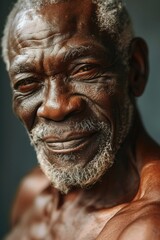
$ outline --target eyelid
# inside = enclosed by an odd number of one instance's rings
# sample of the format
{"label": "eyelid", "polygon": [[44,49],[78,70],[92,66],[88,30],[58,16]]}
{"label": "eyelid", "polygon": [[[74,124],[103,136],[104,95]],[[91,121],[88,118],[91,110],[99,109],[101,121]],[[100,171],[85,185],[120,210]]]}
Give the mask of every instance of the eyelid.
{"label": "eyelid", "polygon": [[32,76],[33,77],[28,77],[21,79],[17,81],[13,84],[14,89],[18,89],[19,86],[24,85],[22,84],[26,85],[28,85],[26,84],[23,84],[26,82],[27,83],[28,80],[28,84],[29,86],[29,84],[38,83],[41,81],[37,78]]}
{"label": "eyelid", "polygon": [[19,73],[14,76],[10,78],[13,79],[13,85],[20,81],[24,79],[31,78],[36,78],[36,76],[34,74],[30,73]]}
{"label": "eyelid", "polygon": [[100,68],[100,64],[91,62],[85,63],[87,62],[83,63],[80,63],[73,67],[71,73],[72,71],[72,75],[75,75],[77,73],[78,75],[78,72],[82,69],[86,67],[87,69],[87,67],[91,69],[86,70],[86,73],[88,70],[88,72],[98,68]]}

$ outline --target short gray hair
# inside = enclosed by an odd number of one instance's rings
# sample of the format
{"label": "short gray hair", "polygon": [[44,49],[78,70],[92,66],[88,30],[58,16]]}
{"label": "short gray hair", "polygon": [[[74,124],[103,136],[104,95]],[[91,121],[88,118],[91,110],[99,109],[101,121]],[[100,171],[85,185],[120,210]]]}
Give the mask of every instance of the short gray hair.
{"label": "short gray hair", "polygon": [[[128,13],[124,4],[121,0],[91,0],[97,7],[97,21],[99,25],[101,31],[107,30],[110,34],[112,38],[117,44],[118,49],[122,54],[124,64],[128,62],[128,48],[132,39],[134,35],[131,21]],[[18,0],[12,9],[8,17],[4,30],[2,41],[2,56],[4,61],[6,64],[7,71],[9,69],[8,48],[9,33],[12,22],[18,12],[23,11],[30,9],[34,9],[37,10],[46,5],[51,4],[55,4],[59,2],[65,2],[71,0]]]}

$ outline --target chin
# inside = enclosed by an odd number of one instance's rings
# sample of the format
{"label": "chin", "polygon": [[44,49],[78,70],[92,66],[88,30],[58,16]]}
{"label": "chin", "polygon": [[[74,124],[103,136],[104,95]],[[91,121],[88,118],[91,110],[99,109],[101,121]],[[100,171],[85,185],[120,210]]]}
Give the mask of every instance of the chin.
{"label": "chin", "polygon": [[[103,122],[99,123],[99,129],[101,130],[101,134],[100,134],[98,147],[95,154],[91,154],[94,156],[89,160],[87,160],[85,164],[78,159],[78,154],[74,153],[53,155],[52,158],[56,157],[56,161],[50,161],[50,155],[46,152],[44,144],[42,141],[37,141],[33,143],[36,151],[38,161],[42,170],[49,179],[53,186],[62,192],[67,193],[74,187],[86,188],[96,183],[113,164],[114,162],[115,153],[112,149],[111,143],[112,141],[112,133],[110,125]],[[58,165],[57,162],[62,163]]]}

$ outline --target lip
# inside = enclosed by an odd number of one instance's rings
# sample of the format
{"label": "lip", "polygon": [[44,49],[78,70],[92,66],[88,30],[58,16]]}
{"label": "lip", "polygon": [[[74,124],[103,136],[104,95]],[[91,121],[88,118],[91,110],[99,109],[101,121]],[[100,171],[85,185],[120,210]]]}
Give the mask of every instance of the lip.
{"label": "lip", "polygon": [[68,153],[75,152],[80,150],[91,143],[97,135],[97,132],[94,132],[90,133],[78,134],[76,135],[67,137],[64,139],[58,139],[51,136],[47,137],[44,138],[44,140],[45,144],[48,149],[49,150],[55,153],[64,153],[62,154]]}

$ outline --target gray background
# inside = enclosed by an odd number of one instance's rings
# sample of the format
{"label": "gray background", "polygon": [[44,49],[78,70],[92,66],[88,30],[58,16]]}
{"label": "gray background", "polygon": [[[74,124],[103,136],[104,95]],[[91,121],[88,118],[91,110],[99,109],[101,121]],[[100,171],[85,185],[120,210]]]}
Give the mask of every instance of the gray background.
{"label": "gray background", "polygon": [[[0,109],[1,115],[0,134],[1,148],[0,173],[0,239],[6,232],[9,225],[8,221],[12,201],[18,185],[21,179],[33,166],[37,164],[35,155],[30,145],[23,127],[13,114],[11,108],[11,93],[7,74],[5,71],[5,67],[2,61],[0,63]],[[160,31],[160,0],[125,0],[132,17],[136,32],[136,35],[140,36],[146,39],[150,50],[150,75],[148,84],[144,95],[138,100],[140,111],[146,127],[151,135],[160,143],[160,111],[159,107],[160,101]],[[0,15],[0,31],[2,37],[2,31],[7,13],[8,13],[12,6],[14,1],[8,0],[1,0],[0,5],[1,14]]]}

